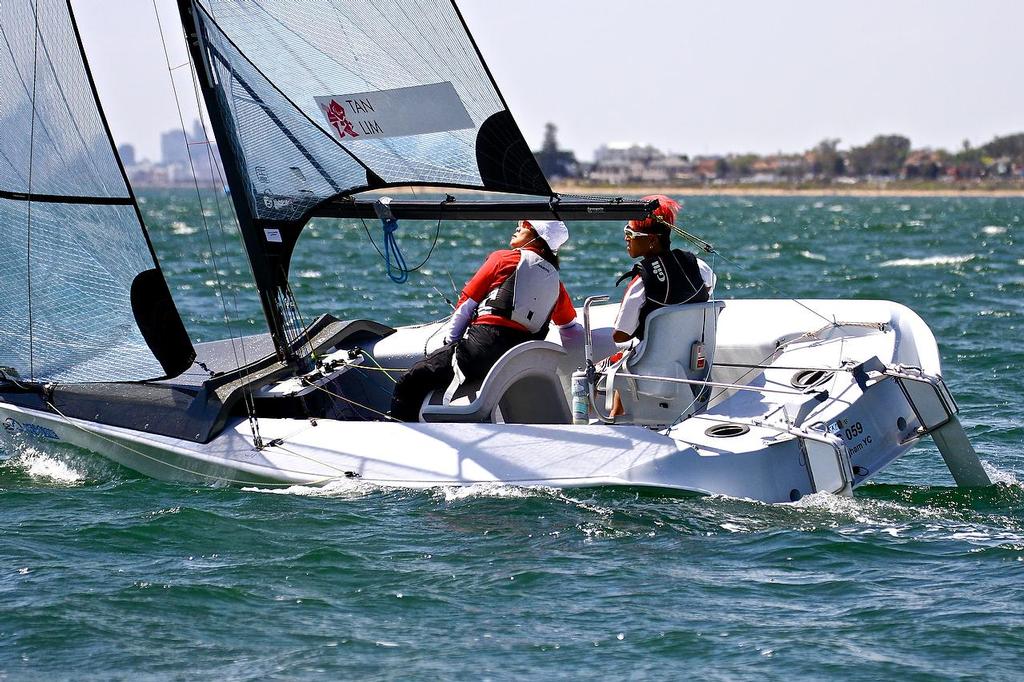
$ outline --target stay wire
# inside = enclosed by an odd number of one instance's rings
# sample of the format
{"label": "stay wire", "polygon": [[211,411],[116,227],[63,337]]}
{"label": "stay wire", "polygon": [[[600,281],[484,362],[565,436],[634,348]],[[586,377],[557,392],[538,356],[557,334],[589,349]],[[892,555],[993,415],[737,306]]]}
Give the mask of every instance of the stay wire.
{"label": "stay wire", "polygon": [[[233,267],[226,237],[224,211],[221,204],[221,194],[214,191],[214,202],[217,210],[218,234],[227,265]],[[225,322],[232,340],[232,351],[235,357],[236,367],[248,368],[249,364],[242,331],[238,330],[238,344],[241,348],[241,364],[238,359],[239,349],[234,342],[235,324],[226,314]],[[199,95],[198,73],[188,53],[193,93],[205,138],[209,141],[210,133],[203,116],[204,110]],[[211,146],[207,143],[207,156],[211,171],[211,175],[225,192],[229,190],[227,182],[222,173],[221,164],[217,163]],[[250,419],[256,420],[255,400],[248,381],[243,389],[243,401]],[[230,216],[240,248],[244,253],[245,249],[237,216],[232,209]],[[236,319],[239,314],[237,288],[226,288],[230,295]],[[212,239],[207,232],[207,237],[212,249]],[[247,377],[251,375],[247,369],[243,376]],[[222,300],[226,298],[222,289]],[[258,422],[254,431],[258,432]]]}
{"label": "stay wire", "polygon": [[[223,315],[232,341],[231,345],[237,367],[239,364],[238,349],[234,342],[235,336],[224,294],[224,287],[209,224],[206,218],[203,200],[191,148],[188,144],[182,107],[173,75],[174,69],[171,64],[168,48],[157,3],[153,0],[152,4],[167,68],[172,91],[183,136],[185,140],[190,169],[210,253],[211,260],[213,264],[217,289],[220,293]],[[255,401],[247,387],[243,392],[243,399],[257,446],[263,443],[255,413]],[[239,330],[238,336],[242,351],[241,366],[248,367],[248,362],[245,356],[244,338]],[[198,106],[198,93],[195,80],[195,68],[190,68],[190,76]],[[219,201],[215,200],[218,216],[218,222],[223,231],[223,219]],[[214,165],[211,146],[207,145],[207,152],[211,170]],[[201,121],[205,137],[209,141],[209,135],[204,122]],[[198,107],[200,119],[202,118],[202,106]],[[187,63],[192,64],[190,52]]]}
{"label": "stay wire", "polygon": [[32,231],[32,202],[34,159],[35,126],[36,118],[36,95],[38,60],[39,29],[38,2],[34,2],[33,6],[34,28],[33,66],[29,158],[27,186],[29,197],[27,206],[26,243],[26,279],[28,300],[27,305],[29,348],[29,375],[30,381],[35,381],[34,366],[34,328],[33,309],[31,239]]}
{"label": "stay wire", "polygon": [[[314,384],[305,379],[302,382],[316,390],[321,391],[333,398],[338,399],[375,414],[383,417],[385,421],[401,422],[402,421],[390,415],[358,402],[338,393],[331,391],[325,387]],[[360,368],[363,369],[370,369],[368,368]]]}
{"label": "stay wire", "polygon": [[[716,249],[712,244],[690,233],[673,223],[666,221],[660,216],[653,216],[656,221],[667,226],[675,233],[699,247],[704,251],[719,257],[724,261],[740,270],[746,272],[750,272],[738,262],[729,258]],[[760,280],[762,284],[782,297],[795,303],[814,315],[821,318],[827,323],[834,326],[835,322],[821,313],[815,310],[768,281]]]}

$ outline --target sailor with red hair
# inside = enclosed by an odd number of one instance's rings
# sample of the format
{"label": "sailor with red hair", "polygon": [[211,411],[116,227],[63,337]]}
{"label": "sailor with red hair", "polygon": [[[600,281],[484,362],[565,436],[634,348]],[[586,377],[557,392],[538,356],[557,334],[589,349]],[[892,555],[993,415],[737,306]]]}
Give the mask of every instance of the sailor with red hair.
{"label": "sailor with red hair", "polygon": [[658,200],[658,206],[647,219],[630,221],[624,228],[625,241],[630,257],[640,259],[629,272],[620,277],[616,284],[626,279],[630,279],[615,321],[613,336],[615,342],[624,343],[633,339],[643,339],[646,317],[655,310],[668,305],[708,301],[714,289],[716,279],[710,266],[690,252],[671,248],[670,237],[680,206],[678,202],[664,195],[644,196],[645,201]]}

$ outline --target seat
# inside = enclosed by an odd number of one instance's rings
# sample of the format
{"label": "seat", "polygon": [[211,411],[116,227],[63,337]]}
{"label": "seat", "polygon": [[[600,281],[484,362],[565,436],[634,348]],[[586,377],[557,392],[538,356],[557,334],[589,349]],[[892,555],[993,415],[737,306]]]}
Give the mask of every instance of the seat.
{"label": "seat", "polygon": [[558,365],[567,352],[560,345],[546,341],[534,340],[517,345],[500,357],[480,383],[468,382],[458,389],[448,404],[444,402],[444,390],[436,390],[427,396],[421,409],[421,420],[428,422],[494,422],[500,420],[506,423],[561,424],[571,423],[572,418],[566,394],[557,374]]}
{"label": "seat", "polygon": [[[715,300],[703,303],[668,306],[653,312],[646,318],[644,340],[633,351],[618,370],[631,374],[700,381],[708,379],[714,356],[718,315],[724,306],[724,301]],[[613,369],[605,381],[606,409],[610,409],[613,391],[618,389],[625,414],[618,421],[653,426],[664,426],[672,423],[682,416],[689,416],[706,404],[706,395],[699,385],[619,377]],[[691,370],[691,349],[695,343],[702,343],[706,362],[703,370]]]}

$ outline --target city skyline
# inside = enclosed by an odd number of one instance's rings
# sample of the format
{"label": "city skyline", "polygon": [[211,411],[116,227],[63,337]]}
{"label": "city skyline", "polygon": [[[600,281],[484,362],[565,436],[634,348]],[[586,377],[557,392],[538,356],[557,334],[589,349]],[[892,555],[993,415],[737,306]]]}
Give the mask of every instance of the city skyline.
{"label": "city skyline", "polygon": [[[616,21],[583,0],[550,3],[528,0],[506,7],[479,0],[462,0],[458,5],[531,147],[539,149],[545,122],[559,125],[561,145],[587,160],[601,144],[629,141],[689,155],[792,152],[809,149],[825,138],[840,138],[844,147],[862,145],[878,134],[904,134],[918,147],[958,149],[965,138],[977,144],[1024,129],[1024,91],[1016,86],[1022,58],[1015,51],[1017,27],[1024,24],[1024,4],[1001,0],[971,6],[950,1],[909,0],[892,5],[876,0],[824,3],[728,1],[713,5],[657,0],[626,6],[607,4]],[[174,101],[152,5],[96,0],[74,0],[84,41],[117,143],[133,143],[141,157],[156,158],[160,132],[176,127],[178,108]],[[187,61],[173,1],[157,0],[172,68]],[[193,120],[197,109],[186,68],[174,70],[186,123]]]}

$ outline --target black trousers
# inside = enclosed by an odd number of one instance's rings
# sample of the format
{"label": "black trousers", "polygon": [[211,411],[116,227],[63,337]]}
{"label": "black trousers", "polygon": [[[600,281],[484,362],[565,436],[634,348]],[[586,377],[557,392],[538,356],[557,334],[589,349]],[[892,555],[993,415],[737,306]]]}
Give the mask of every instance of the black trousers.
{"label": "black trousers", "polygon": [[391,416],[402,421],[418,421],[420,409],[425,398],[433,390],[446,388],[454,378],[452,363],[453,354],[457,360],[459,368],[468,381],[478,381],[483,379],[494,364],[509,349],[532,338],[529,333],[505,327],[481,324],[470,325],[462,340],[438,349],[413,365],[396,384],[391,405]]}

